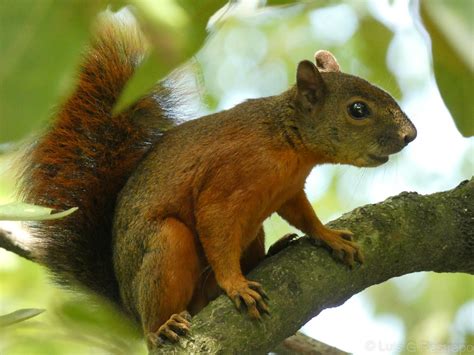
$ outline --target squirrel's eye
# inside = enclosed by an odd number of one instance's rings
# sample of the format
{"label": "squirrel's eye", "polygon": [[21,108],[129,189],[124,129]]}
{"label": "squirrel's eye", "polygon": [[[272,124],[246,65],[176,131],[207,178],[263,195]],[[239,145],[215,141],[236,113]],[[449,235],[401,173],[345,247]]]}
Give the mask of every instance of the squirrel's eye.
{"label": "squirrel's eye", "polygon": [[369,116],[370,112],[369,109],[365,103],[361,102],[356,102],[349,105],[348,110],[350,114],[354,119],[358,119],[359,120]]}

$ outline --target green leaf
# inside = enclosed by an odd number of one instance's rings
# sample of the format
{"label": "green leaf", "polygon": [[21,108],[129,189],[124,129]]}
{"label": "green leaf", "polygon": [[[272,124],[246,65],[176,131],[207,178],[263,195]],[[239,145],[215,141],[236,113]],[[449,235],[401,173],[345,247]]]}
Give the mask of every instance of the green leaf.
{"label": "green leaf", "polygon": [[73,83],[80,55],[88,36],[90,24],[98,10],[106,7],[102,1],[82,1],[78,0],[66,1],[51,1],[20,0],[22,1],[0,1],[0,22],[1,26],[0,37],[0,142],[15,140],[30,132],[49,116],[53,105],[57,104],[59,97],[64,97]]}
{"label": "green leaf", "polygon": [[42,309],[36,309],[33,308],[29,309],[21,309],[5,315],[1,315],[0,318],[0,328],[12,325],[13,324],[21,322],[36,316],[44,312],[46,310]]}
{"label": "green leaf", "polygon": [[471,96],[474,91],[474,53],[473,49],[474,37],[472,14],[474,10],[474,3],[470,0],[444,1],[422,0],[421,5],[421,16],[426,29],[431,37],[431,43],[435,76],[441,94],[461,134],[467,137],[474,135],[474,101]]}
{"label": "green leaf", "polygon": [[145,24],[144,28],[153,46],[150,56],[145,59],[127,84],[114,110],[115,112],[119,112],[133,103],[147,92],[171,70],[188,59],[203,45],[207,35],[206,26],[211,16],[224,5],[227,1],[217,0],[185,1],[181,0],[163,0],[158,3],[150,0],[134,0],[140,22]]}
{"label": "green leaf", "polygon": [[20,202],[14,202],[4,205],[0,206],[0,220],[19,221],[27,221],[50,220],[62,218],[67,216],[78,210],[78,207],[74,207],[64,211],[56,213],[52,213],[54,209],[24,203]]}
{"label": "green leaf", "polygon": [[354,57],[359,59],[363,63],[368,71],[360,76],[382,87],[390,93],[390,94],[399,100],[401,91],[393,74],[388,70],[386,62],[388,48],[393,37],[393,32],[380,22],[370,16],[365,16],[360,19],[359,27],[355,35],[351,40],[351,43],[354,43]]}

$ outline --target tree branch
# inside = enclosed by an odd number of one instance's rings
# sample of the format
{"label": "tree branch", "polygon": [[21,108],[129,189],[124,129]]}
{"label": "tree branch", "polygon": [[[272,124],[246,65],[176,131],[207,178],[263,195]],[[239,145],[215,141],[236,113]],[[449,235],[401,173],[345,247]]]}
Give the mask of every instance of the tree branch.
{"label": "tree branch", "polygon": [[326,308],[338,306],[355,294],[372,285],[380,283],[393,277],[417,271],[458,272],[474,273],[474,180],[463,182],[453,190],[425,196],[414,193],[403,193],[378,204],[360,207],[329,224],[332,228],[348,228],[354,233],[365,254],[365,263],[350,270],[342,264],[334,261],[327,250],[316,246],[307,238],[301,238],[280,253],[266,260],[249,274],[249,279],[261,282],[270,297],[271,317],[267,317],[261,322],[253,322],[247,316],[237,312],[228,298],[224,296],[219,297],[194,317],[190,336],[181,339],[177,345],[167,345],[152,352],[197,353],[205,352],[216,353],[267,353],[284,339],[295,333],[303,325]]}
{"label": "tree branch", "polygon": [[22,257],[31,261],[35,261],[34,256],[29,246],[21,241],[19,238],[16,238],[13,232],[4,228],[0,227],[0,247],[6,250],[16,254]]}
{"label": "tree branch", "polygon": [[[301,238],[280,253],[267,259],[249,275],[250,279],[260,281],[270,297],[271,317],[266,317],[263,322],[253,322],[235,310],[227,297],[221,296],[194,317],[190,336],[181,339],[177,346],[167,345],[151,353],[171,352],[178,353],[266,352],[285,348],[290,351],[297,351],[298,344],[306,343],[305,348],[299,350],[317,354],[319,345],[312,345],[305,339],[289,338],[282,343],[279,348],[275,348],[280,342],[293,334],[305,323],[324,309],[340,305],[353,295],[372,285],[380,283],[390,278],[417,271],[458,272],[474,273],[474,180],[462,182],[456,189],[426,196],[415,193],[403,193],[382,203],[361,207],[328,224],[334,228],[346,228],[353,231],[364,251],[366,262],[352,270],[333,260],[325,248],[315,246],[309,238]],[[0,227],[0,247],[35,262],[34,250],[8,230]]]}
{"label": "tree branch", "polygon": [[311,338],[299,332],[296,333],[296,334],[284,340],[281,344],[274,348],[272,352],[281,355],[293,355],[297,354],[302,355],[349,355],[347,353]]}

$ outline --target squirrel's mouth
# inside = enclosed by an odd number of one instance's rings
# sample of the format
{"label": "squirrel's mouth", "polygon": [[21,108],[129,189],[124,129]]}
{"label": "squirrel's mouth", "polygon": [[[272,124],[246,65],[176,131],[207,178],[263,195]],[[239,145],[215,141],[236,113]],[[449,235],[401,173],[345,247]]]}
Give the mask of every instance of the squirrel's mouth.
{"label": "squirrel's mouth", "polygon": [[388,155],[380,155],[368,154],[368,157],[375,162],[377,162],[381,164],[386,163],[389,159]]}

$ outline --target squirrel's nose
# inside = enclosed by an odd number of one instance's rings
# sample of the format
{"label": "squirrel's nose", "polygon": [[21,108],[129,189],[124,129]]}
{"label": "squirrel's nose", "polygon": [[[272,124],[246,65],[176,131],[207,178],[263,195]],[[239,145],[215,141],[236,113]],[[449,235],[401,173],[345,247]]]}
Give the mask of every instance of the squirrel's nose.
{"label": "squirrel's nose", "polygon": [[402,138],[404,142],[405,145],[407,145],[414,140],[417,136],[417,131],[414,125],[410,122],[409,123],[409,124],[405,126],[405,128],[402,133]]}
{"label": "squirrel's nose", "polygon": [[405,134],[403,137],[403,138],[405,145],[407,145],[415,139],[417,135],[417,132],[415,128],[413,128],[413,129],[406,133]]}

